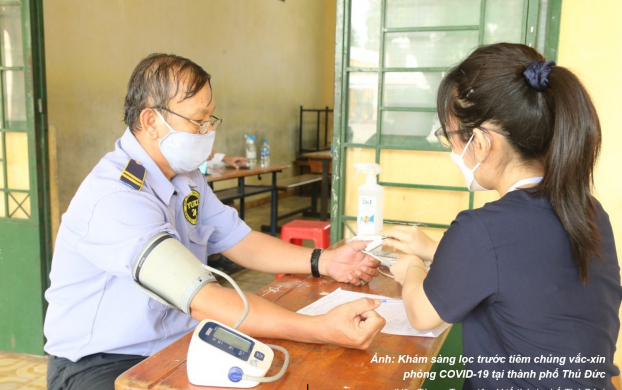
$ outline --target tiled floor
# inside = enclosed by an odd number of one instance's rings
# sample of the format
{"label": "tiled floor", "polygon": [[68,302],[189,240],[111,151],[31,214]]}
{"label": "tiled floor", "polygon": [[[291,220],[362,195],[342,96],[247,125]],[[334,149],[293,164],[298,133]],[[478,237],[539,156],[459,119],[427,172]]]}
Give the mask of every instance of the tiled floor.
{"label": "tiled floor", "polygon": [[[274,280],[275,275],[244,269],[233,274],[232,277],[243,291],[254,292]],[[270,205],[266,204],[246,211],[245,222],[254,230],[259,231],[262,225],[268,224],[270,219]],[[300,209],[310,204],[310,198],[306,197],[291,196],[286,198],[279,200],[279,214],[285,214],[294,210]],[[279,226],[292,220],[302,218],[300,214],[279,221]],[[230,287],[230,284],[226,281],[220,281],[221,285]],[[304,240],[303,245],[307,246],[307,242]]]}
{"label": "tiled floor", "polygon": [[[46,389],[47,357],[11,353],[0,351],[0,390],[33,390]],[[242,270],[231,275],[243,291],[254,292],[263,286],[274,280],[274,275],[248,270]],[[253,230],[259,230],[262,224],[269,223],[270,204],[260,206],[246,210],[246,222]],[[295,210],[310,204],[309,198],[293,196],[279,200],[279,213],[284,214],[291,210]],[[281,220],[279,224],[285,223],[292,219],[300,218],[300,214],[289,219]],[[225,281],[220,284],[228,285]]]}

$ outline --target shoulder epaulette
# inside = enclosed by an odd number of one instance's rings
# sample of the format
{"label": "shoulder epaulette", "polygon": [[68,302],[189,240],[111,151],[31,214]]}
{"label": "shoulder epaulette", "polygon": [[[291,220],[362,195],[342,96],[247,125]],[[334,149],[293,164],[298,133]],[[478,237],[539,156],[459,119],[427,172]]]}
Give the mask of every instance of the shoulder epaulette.
{"label": "shoulder epaulette", "polygon": [[120,180],[134,189],[140,191],[143,185],[146,173],[146,168],[136,161],[130,158],[124,170],[120,176]]}

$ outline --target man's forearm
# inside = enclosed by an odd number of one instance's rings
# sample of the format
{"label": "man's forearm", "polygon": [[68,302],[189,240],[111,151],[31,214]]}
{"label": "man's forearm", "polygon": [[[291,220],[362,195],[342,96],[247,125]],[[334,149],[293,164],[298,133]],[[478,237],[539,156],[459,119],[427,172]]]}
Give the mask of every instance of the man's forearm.
{"label": "man's forearm", "polygon": [[[309,274],[311,272],[310,263],[312,249],[290,244],[268,235],[253,231],[233,247],[223,252],[226,257],[247,268],[269,273]],[[331,255],[324,252],[320,258],[320,272],[323,273],[326,258]]]}
{"label": "man's forearm", "polygon": [[[250,310],[248,316],[239,328],[240,331],[253,337],[260,337],[284,339],[302,342],[315,343],[327,342],[317,329],[323,329],[318,325],[319,317],[304,316],[285,309],[253,294],[245,294],[249,302]],[[210,283],[202,288],[196,295],[191,304],[191,316],[198,320],[213,319],[232,327],[241,316],[244,310],[244,303],[236,291],[232,289],[219,286],[217,283]]]}

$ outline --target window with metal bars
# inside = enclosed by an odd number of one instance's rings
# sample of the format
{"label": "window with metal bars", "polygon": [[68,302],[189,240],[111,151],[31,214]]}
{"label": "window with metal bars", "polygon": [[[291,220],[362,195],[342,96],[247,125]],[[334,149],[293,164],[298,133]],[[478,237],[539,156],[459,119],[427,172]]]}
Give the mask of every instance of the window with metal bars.
{"label": "window with metal bars", "polygon": [[561,0],[340,0],[338,4],[336,74],[342,85],[336,92],[335,115],[334,161],[338,167],[333,174],[331,218],[333,243],[346,235],[356,235],[356,191],[362,178],[353,179],[352,163],[359,161],[377,162],[386,169],[379,177],[379,184],[385,187],[385,224],[419,224],[442,232],[460,210],[475,207],[490,199],[490,195],[475,195],[466,189],[459,173],[453,172],[446,151],[440,148],[433,133],[439,126],[435,108],[437,88],[445,73],[479,45],[501,42],[517,42],[535,47],[549,59],[555,60],[556,54]]}

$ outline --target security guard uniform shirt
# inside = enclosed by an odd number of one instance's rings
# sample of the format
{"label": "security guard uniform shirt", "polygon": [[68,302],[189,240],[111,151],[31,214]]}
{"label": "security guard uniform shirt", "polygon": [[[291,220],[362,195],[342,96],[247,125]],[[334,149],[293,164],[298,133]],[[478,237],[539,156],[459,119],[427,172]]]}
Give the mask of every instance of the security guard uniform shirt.
{"label": "security guard uniform shirt", "polygon": [[189,173],[177,175],[169,181],[142,147],[128,128],[115,145],[115,150],[109,153],[98,163],[80,186],[63,218],[57,237],[50,276],[51,284],[45,295],[49,304],[44,327],[46,339],[45,351],[52,355],[66,358],[74,362],[85,356],[100,352],[149,356],[195,328],[198,323],[188,315],[157,302],[142,292],[132,279],[131,273],[133,262],[142,246],[157,233],[167,232],[177,239],[205,264],[208,255],[221,252],[232,247],[250,232],[250,228],[239,219],[236,210],[220,203],[198,170]]}

